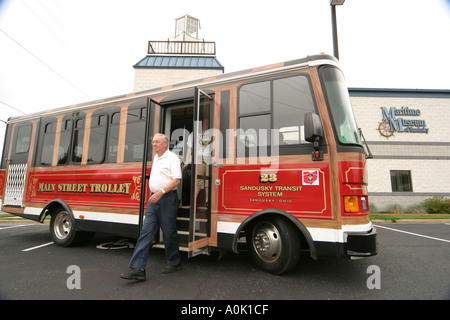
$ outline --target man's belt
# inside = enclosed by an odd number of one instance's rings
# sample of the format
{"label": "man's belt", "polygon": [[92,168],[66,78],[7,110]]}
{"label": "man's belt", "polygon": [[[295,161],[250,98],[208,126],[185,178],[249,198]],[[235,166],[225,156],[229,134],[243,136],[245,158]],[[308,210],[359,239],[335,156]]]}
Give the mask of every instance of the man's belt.
{"label": "man's belt", "polygon": [[[168,191],[163,194],[163,196],[169,194],[178,192],[177,191],[177,189],[173,189],[175,190]],[[151,192],[151,195],[155,194],[157,192]]]}

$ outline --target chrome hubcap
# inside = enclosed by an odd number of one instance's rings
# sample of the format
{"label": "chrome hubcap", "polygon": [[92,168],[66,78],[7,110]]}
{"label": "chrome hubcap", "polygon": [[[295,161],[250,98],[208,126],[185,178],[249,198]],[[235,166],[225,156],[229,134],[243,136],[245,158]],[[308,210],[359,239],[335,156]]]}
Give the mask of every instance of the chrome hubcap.
{"label": "chrome hubcap", "polygon": [[72,223],[69,214],[65,211],[61,211],[57,216],[55,220],[54,227],[54,233],[58,239],[62,240],[66,238],[69,234],[72,228]]}
{"label": "chrome hubcap", "polygon": [[272,223],[266,222],[261,222],[254,228],[253,237],[253,245],[256,253],[263,261],[268,262],[272,262],[276,260],[279,256],[281,252],[282,247],[281,238],[280,234],[278,230]]}

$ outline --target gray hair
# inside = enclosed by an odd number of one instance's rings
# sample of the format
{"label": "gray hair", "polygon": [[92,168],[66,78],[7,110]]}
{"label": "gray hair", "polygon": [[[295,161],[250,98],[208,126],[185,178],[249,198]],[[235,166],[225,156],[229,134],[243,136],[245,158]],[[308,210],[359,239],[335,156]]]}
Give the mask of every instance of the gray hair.
{"label": "gray hair", "polygon": [[168,137],[164,134],[160,133],[158,133],[154,135],[154,137],[158,136],[162,137],[165,142],[168,143],[169,141]]}

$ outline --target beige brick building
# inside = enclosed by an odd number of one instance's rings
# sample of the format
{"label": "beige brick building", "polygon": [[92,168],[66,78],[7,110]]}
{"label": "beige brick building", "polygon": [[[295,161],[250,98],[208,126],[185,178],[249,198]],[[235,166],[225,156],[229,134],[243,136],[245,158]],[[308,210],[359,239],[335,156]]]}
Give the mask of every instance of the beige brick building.
{"label": "beige brick building", "polygon": [[450,197],[450,138],[449,114],[450,110],[450,90],[411,90],[350,88],[349,92],[358,125],[362,130],[374,158],[367,160],[369,185],[369,201],[382,211],[387,211],[391,205],[398,204],[405,208],[411,205],[419,204],[423,200],[436,196]]}

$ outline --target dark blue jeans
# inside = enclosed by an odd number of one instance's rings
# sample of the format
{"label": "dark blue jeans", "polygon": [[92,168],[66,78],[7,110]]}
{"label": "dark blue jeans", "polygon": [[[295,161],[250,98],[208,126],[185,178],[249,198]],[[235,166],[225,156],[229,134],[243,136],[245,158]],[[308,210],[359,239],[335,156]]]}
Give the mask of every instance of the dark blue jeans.
{"label": "dark blue jeans", "polygon": [[138,268],[143,269],[146,265],[150,246],[152,239],[159,229],[161,227],[163,234],[163,239],[165,247],[165,253],[168,266],[175,266],[180,264],[180,258],[178,237],[176,224],[178,209],[178,196],[176,192],[169,192],[161,197],[157,203],[153,204],[148,203],[145,214],[143,225],[140,236],[138,240],[129,265],[130,268]]}

